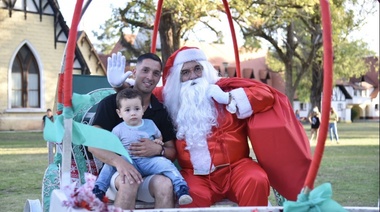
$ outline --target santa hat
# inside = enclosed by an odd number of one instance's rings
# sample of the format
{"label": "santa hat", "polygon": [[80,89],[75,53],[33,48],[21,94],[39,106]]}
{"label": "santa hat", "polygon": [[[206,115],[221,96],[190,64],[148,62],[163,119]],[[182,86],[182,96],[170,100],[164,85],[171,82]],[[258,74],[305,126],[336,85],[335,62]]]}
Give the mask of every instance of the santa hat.
{"label": "santa hat", "polygon": [[163,84],[165,84],[167,76],[169,75],[169,72],[172,67],[186,62],[193,61],[207,61],[207,58],[203,51],[199,49],[196,47],[190,47],[184,46],[176,51],[170,56],[166,62],[163,72]]}

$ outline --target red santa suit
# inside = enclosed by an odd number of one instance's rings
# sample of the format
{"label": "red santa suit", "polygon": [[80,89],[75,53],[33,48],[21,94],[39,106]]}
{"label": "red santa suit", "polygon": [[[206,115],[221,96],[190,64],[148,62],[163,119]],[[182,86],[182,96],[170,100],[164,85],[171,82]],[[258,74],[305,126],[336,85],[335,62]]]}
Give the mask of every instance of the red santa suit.
{"label": "red santa suit", "polygon": [[[250,151],[248,143],[248,121],[245,119],[238,119],[237,115],[227,111],[225,105],[215,104],[218,109],[218,120],[219,126],[213,127],[211,135],[207,138],[207,142],[211,158],[212,163],[215,167],[215,171],[208,175],[194,175],[193,165],[191,163],[189,151],[186,150],[186,142],[182,140],[176,141],[177,157],[179,164],[182,168],[181,173],[187,182],[190,188],[190,193],[194,200],[191,206],[200,207],[209,206],[223,198],[227,198],[237,203],[241,206],[264,206],[268,204],[268,198],[270,191],[269,182],[266,172],[262,169],[258,163],[254,161],[249,157]],[[271,108],[274,100],[273,96],[267,86],[259,85],[250,88],[246,88],[247,98],[242,98],[238,104],[247,104],[247,109],[252,110],[248,104],[255,102],[259,104],[252,104],[255,111],[264,111]],[[247,114],[250,111],[240,111]],[[223,81],[232,79],[220,79]],[[242,88],[239,92],[245,92]],[[228,87],[226,92],[231,91]]]}
{"label": "red santa suit", "polygon": [[[225,92],[229,92],[233,99],[237,109],[235,114],[230,113],[223,104],[215,103],[217,110],[217,121],[218,125],[213,127],[207,139],[208,150],[211,163],[208,173],[197,173],[195,166],[207,157],[191,157],[191,153],[187,148],[187,143],[183,140],[176,140],[177,159],[181,168],[181,173],[188,183],[193,203],[184,207],[207,207],[226,197],[240,206],[267,206],[271,185],[282,195],[289,200],[295,200],[297,195],[301,191],[311,160],[310,150],[307,137],[302,127],[295,117],[292,108],[284,95],[263,83],[251,80],[238,78],[222,78],[215,83]],[[259,162],[254,161],[249,155],[250,151],[248,143],[248,137]],[[170,57],[166,65],[174,63]]]}

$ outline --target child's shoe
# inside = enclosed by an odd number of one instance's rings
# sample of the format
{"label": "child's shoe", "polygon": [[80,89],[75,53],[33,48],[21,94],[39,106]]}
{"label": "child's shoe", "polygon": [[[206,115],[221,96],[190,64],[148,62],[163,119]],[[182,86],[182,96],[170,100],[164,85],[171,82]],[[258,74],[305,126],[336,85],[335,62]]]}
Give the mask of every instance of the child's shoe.
{"label": "child's shoe", "polygon": [[189,194],[189,193],[188,189],[189,190],[187,186],[181,186],[179,191],[177,192],[178,202],[179,205],[186,205],[192,203],[193,200]]}
{"label": "child's shoe", "polygon": [[105,192],[99,189],[98,185],[95,185],[92,191],[95,195],[96,197],[102,201],[103,201],[104,195],[105,197]]}

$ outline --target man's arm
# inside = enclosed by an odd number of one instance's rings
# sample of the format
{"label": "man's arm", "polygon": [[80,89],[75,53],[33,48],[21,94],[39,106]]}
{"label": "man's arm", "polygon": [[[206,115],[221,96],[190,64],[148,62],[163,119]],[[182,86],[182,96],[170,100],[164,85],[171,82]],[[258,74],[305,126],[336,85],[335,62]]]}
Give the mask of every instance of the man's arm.
{"label": "man's arm", "polygon": [[163,157],[164,156],[170,160],[173,161],[176,159],[176,152],[174,144],[174,141],[172,140],[168,140],[170,141],[165,142],[163,148],[165,149],[164,153]]}
{"label": "man's arm", "polygon": [[45,116],[43,116],[41,126],[42,130],[44,130],[45,122]]}

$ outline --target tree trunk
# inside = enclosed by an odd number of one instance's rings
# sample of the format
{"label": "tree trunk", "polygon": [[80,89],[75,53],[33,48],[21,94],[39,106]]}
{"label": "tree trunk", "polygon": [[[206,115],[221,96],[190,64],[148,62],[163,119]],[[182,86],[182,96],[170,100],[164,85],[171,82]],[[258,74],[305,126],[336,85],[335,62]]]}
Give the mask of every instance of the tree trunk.
{"label": "tree trunk", "polygon": [[320,111],[321,109],[321,97],[323,85],[323,70],[322,70],[320,62],[313,62],[312,67],[312,83],[310,95],[310,100],[312,107],[310,108],[314,108],[316,105]]}
{"label": "tree trunk", "polygon": [[287,36],[286,51],[286,58],[284,62],[285,66],[285,93],[289,100],[292,106],[293,106],[293,102],[295,91],[293,84],[293,56],[294,56],[293,52],[294,40],[293,27],[293,23],[290,23],[287,28]]}
{"label": "tree trunk", "polygon": [[163,10],[163,11],[160,22],[159,30],[161,46],[161,52],[162,60],[163,64],[165,64],[167,60],[173,52],[179,49],[180,41],[180,27],[178,27],[176,22],[173,19],[172,13],[171,12],[167,10]]}

